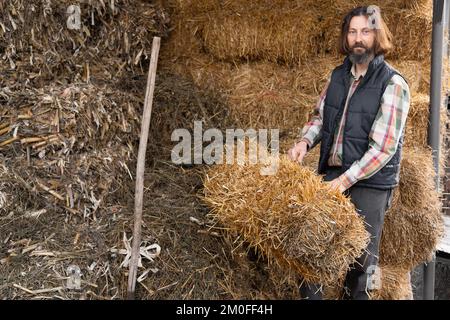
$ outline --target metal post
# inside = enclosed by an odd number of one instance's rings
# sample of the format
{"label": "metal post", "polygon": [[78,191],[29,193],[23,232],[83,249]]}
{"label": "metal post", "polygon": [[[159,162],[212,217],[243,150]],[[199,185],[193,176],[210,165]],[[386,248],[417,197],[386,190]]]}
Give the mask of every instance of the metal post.
{"label": "metal post", "polygon": [[[440,145],[440,110],[442,106],[442,78],[443,56],[444,31],[443,24],[444,4],[444,0],[433,0],[433,18],[432,41],[431,73],[430,96],[430,110],[428,132],[428,145],[432,148],[433,158],[433,162],[436,174],[435,179],[435,186],[438,192],[440,188],[439,169]],[[424,265],[424,289],[423,296],[425,300],[434,300],[435,274],[435,254],[432,261]]]}

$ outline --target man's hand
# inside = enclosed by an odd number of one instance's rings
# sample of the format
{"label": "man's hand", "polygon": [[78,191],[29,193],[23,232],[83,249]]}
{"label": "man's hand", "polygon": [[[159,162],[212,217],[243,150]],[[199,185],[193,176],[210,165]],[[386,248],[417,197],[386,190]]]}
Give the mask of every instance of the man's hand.
{"label": "man's hand", "polygon": [[346,189],[339,178],[339,177],[329,182],[329,183],[331,187],[332,188],[337,190],[342,193],[346,190]]}
{"label": "man's hand", "polygon": [[292,148],[288,150],[288,154],[289,158],[293,161],[298,161],[300,164],[303,160],[303,159],[307,152],[307,144],[305,141],[301,141],[297,143],[292,147]]}

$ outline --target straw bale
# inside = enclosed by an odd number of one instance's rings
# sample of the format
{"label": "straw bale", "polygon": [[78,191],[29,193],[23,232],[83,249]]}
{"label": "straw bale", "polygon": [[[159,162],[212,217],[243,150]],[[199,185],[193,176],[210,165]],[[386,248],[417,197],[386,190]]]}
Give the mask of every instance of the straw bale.
{"label": "straw bale", "polygon": [[300,8],[296,10],[271,9],[251,10],[240,13],[231,12],[227,13],[220,12],[217,16],[211,15],[202,28],[202,38],[206,50],[215,57],[221,60],[237,61],[244,60],[261,60],[291,64],[297,64],[306,60],[316,50],[317,36],[320,30],[319,19],[318,15],[311,12],[305,12],[306,8]]}
{"label": "straw bale", "polygon": [[299,88],[302,92],[315,95],[318,97],[323,89],[327,81],[331,76],[332,71],[338,66],[342,64],[344,59],[341,57],[336,57],[331,55],[327,55],[310,59],[308,62],[299,66],[294,69],[297,73],[294,85]]}
{"label": "straw bale", "polygon": [[425,61],[403,60],[388,61],[406,80],[410,89],[410,90],[414,97],[416,93],[428,94],[430,90],[430,76],[431,72],[430,59],[426,59]]}
{"label": "straw bale", "polygon": [[229,89],[228,100],[232,115],[236,118],[235,122],[240,122],[244,126],[256,128],[269,128],[292,129],[301,128],[307,120],[307,116],[313,110],[317,97],[304,93],[301,84],[297,79],[296,73],[290,69],[268,63],[259,63],[257,64],[243,64],[236,68],[229,77],[223,79],[225,87]]}
{"label": "straw bale", "polygon": [[405,149],[401,165],[400,184],[394,195],[392,206],[386,213],[380,248],[380,264],[411,270],[417,265],[430,259],[433,252],[443,234],[443,220],[439,196],[434,187],[434,170],[430,151],[424,148]]}
{"label": "straw bale", "polygon": [[[401,1],[395,0],[360,2],[343,0],[333,1],[257,1],[250,4],[245,1],[213,1],[204,2],[194,1],[175,1],[178,14],[182,15],[185,21],[191,21],[191,27],[186,23],[176,26],[174,32],[183,32],[183,28],[192,30],[190,36],[197,39],[180,38],[183,42],[196,43],[197,50],[205,50],[216,58],[239,62],[243,60],[263,60],[281,63],[296,64],[307,61],[320,53],[337,56],[337,41],[343,16],[351,9],[357,6],[374,4],[380,7],[387,24],[394,36],[394,52],[388,56],[395,59],[422,60],[429,57],[431,48],[431,1]],[[307,30],[301,33],[297,30]],[[198,44],[199,38],[202,44]]]}
{"label": "straw bale", "polygon": [[205,178],[205,201],[212,209],[212,216],[223,225],[231,234],[237,234],[235,242],[238,247],[244,241],[255,247],[272,261],[292,269],[300,274],[307,281],[329,284],[344,274],[354,259],[360,255],[367,244],[368,236],[361,219],[357,214],[351,202],[340,193],[333,190],[309,169],[302,167],[283,156],[280,160],[278,169],[275,175],[260,176],[259,172],[261,165],[229,165],[225,164],[212,167]]}
{"label": "straw bale", "polygon": [[[409,113],[405,129],[405,146],[421,146],[423,147],[428,146],[427,138],[428,139],[429,112],[430,100],[427,94],[412,94]],[[440,128],[442,137],[446,136],[446,129],[448,121],[448,113],[446,108],[442,107],[440,117]],[[442,139],[442,143],[444,143],[444,139]]]}
{"label": "straw bale", "polygon": [[278,128],[282,130],[294,129],[298,130],[306,122],[316,103],[317,97],[312,94],[315,84],[314,80],[306,81],[300,76],[301,72],[299,69],[293,69],[271,63],[262,62],[256,63],[246,63],[235,66],[227,63],[216,63],[203,55],[190,60],[181,59],[176,64],[164,63],[164,68],[177,74],[191,78],[203,90],[221,93],[229,111],[233,123],[242,128]]}

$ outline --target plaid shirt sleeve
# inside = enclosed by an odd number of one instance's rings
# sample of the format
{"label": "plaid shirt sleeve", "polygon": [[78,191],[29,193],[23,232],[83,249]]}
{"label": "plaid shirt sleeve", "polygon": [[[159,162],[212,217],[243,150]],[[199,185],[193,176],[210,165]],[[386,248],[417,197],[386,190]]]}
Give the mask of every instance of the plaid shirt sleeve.
{"label": "plaid shirt sleeve", "polygon": [[319,97],[310,120],[306,123],[302,130],[301,137],[300,141],[305,141],[310,148],[315,145],[321,140],[322,134],[323,112],[325,99],[327,91],[330,81],[330,76],[327,82],[322,91]]}
{"label": "plaid shirt sleeve", "polygon": [[369,136],[369,147],[367,151],[360,160],[354,162],[350,168],[339,177],[341,184],[347,189],[354,185],[357,181],[369,178],[376,173],[387,164],[394,155],[397,149],[399,141],[405,125],[410,104],[410,94],[408,85],[401,76],[394,75],[390,81],[382,97],[381,106],[371,129]]}

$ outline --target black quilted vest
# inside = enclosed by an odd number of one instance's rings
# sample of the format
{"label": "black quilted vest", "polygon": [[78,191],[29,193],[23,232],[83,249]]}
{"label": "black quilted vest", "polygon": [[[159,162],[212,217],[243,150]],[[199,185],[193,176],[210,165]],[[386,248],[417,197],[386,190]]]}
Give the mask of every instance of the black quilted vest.
{"label": "black quilted vest", "polygon": [[[380,107],[382,96],[392,76],[399,73],[384,61],[384,55],[378,55],[370,62],[367,72],[356,89],[349,102],[343,136],[343,158],[341,171],[345,172],[356,161],[362,158],[368,149],[369,143],[369,134]],[[350,85],[350,71],[352,64],[347,56],[342,65],[333,70],[324,105],[322,135],[319,165],[318,171],[321,175],[329,171],[328,160],[333,141],[334,134],[342,116]],[[389,189],[398,185],[403,141],[403,132],[396,153],[384,167],[368,179],[361,180],[355,185],[384,189]]]}

